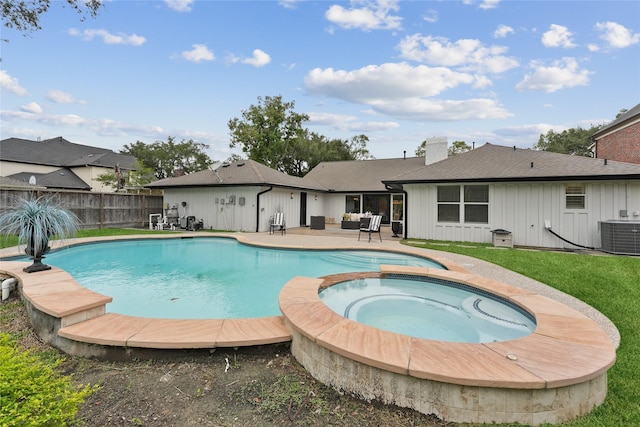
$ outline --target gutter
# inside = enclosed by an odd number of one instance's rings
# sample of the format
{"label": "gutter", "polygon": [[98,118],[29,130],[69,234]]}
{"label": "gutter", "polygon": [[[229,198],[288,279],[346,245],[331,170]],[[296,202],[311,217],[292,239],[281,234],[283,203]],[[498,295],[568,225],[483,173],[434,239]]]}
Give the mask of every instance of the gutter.
{"label": "gutter", "polygon": [[270,186],[269,188],[265,190],[260,192],[257,194],[256,205],[256,232],[259,232],[260,211],[260,196],[268,192],[272,191],[274,187]]}

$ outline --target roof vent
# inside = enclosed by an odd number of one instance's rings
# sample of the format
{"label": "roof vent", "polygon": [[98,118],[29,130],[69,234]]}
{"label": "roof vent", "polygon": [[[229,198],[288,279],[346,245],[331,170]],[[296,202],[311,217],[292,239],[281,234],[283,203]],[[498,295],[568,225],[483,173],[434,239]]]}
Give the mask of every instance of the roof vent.
{"label": "roof vent", "polygon": [[244,166],[245,164],[243,161],[242,163],[238,163],[237,166],[238,167]]}

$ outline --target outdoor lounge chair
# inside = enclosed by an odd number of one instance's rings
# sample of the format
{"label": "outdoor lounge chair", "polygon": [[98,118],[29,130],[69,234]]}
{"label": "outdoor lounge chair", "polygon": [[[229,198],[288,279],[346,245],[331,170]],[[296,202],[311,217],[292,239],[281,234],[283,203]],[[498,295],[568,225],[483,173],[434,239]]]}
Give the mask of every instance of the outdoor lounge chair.
{"label": "outdoor lounge chair", "polygon": [[363,231],[369,233],[369,243],[371,240],[371,233],[378,233],[382,243],[381,233],[380,229],[382,217],[381,215],[372,215],[370,221],[367,226],[367,224],[362,222],[359,229],[358,240],[360,240],[360,235]]}
{"label": "outdoor lounge chair", "polygon": [[277,230],[281,231],[282,234],[286,234],[286,224],[284,216],[284,213],[280,212],[278,213],[277,213],[271,218],[270,223],[270,234],[273,234]]}

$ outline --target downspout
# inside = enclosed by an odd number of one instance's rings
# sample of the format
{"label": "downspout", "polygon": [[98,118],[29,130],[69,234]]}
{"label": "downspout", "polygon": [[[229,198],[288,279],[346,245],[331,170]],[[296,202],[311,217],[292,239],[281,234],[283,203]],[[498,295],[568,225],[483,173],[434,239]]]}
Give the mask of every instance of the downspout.
{"label": "downspout", "polygon": [[404,195],[404,207],[403,205],[404,213],[404,220],[403,235],[403,239],[406,240],[407,238],[407,229],[408,231],[407,222],[407,215],[408,209],[407,211],[408,198],[408,194],[407,192],[403,187],[402,192]]}
{"label": "downspout", "polygon": [[258,193],[257,195],[256,208],[256,232],[259,232],[260,216],[260,196],[264,194],[273,190],[273,186],[272,186],[267,189]]}

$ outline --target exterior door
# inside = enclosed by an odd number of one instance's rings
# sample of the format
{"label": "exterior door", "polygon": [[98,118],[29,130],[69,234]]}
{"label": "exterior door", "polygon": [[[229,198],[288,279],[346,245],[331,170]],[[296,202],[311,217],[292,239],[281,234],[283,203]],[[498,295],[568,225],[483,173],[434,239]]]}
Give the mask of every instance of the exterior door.
{"label": "exterior door", "polygon": [[300,226],[303,227],[307,225],[306,223],[307,213],[307,193],[305,192],[301,192],[300,195]]}
{"label": "exterior door", "polygon": [[363,197],[363,212],[370,212],[375,215],[382,215],[382,224],[389,224],[391,212],[390,211],[390,194],[365,194]]}

